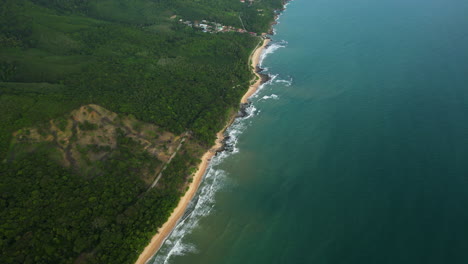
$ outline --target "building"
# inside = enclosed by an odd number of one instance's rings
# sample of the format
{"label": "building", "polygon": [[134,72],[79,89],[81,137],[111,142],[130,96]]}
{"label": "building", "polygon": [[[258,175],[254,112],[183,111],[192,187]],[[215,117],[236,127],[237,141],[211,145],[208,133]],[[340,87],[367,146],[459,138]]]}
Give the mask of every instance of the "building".
{"label": "building", "polygon": [[209,25],[201,23],[200,22],[199,27],[203,29],[204,32],[207,32],[208,26]]}

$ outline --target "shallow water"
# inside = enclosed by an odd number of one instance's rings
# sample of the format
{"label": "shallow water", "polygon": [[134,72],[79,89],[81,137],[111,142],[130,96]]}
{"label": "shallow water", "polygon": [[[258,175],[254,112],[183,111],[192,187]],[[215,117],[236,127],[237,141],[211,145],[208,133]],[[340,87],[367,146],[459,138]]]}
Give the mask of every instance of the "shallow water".
{"label": "shallow water", "polygon": [[177,264],[196,263],[400,263],[468,263],[468,16],[468,2],[453,0],[354,0],[296,0],[290,4],[275,28],[274,42],[262,64],[274,78],[253,99],[250,117],[237,121],[229,131],[235,148],[233,152],[216,157],[201,188],[199,197],[192,205],[193,210],[165,243],[153,262]]}

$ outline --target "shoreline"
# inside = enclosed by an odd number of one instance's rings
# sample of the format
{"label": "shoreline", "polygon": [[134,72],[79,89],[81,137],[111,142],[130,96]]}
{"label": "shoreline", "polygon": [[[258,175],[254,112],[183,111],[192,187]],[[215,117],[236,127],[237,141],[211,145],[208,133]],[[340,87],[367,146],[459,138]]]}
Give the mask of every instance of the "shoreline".
{"label": "shoreline", "polygon": [[243,96],[241,99],[241,104],[246,104],[248,103],[248,99],[255,93],[263,82],[264,78],[260,75],[259,70],[259,65],[262,53],[270,42],[271,41],[269,38],[265,38],[260,46],[257,46],[257,47],[252,53],[249,59],[249,63],[252,68],[253,66],[253,69],[252,69],[254,73],[257,78],[256,82],[250,86],[248,90]]}
{"label": "shoreline", "polygon": [[[181,198],[177,206],[171,214],[169,218],[152,238],[149,244],[145,248],[135,263],[136,264],[146,264],[158,251],[166,239],[171,233],[179,220],[183,215],[188,205],[196,193],[211,160],[216,154],[223,147],[225,138],[224,133],[227,128],[232,124],[236,117],[235,113],[223,129],[217,133],[217,138],[214,145],[206,152],[202,156],[201,161],[191,183],[189,184],[189,188]],[[250,85],[249,88],[240,101],[241,105],[248,103],[248,99],[255,93],[263,82],[263,78],[258,72],[258,66],[262,54],[268,44],[271,40],[269,38],[265,38],[262,43],[257,46],[252,52],[249,58],[249,63],[253,68],[256,80],[254,84]]]}

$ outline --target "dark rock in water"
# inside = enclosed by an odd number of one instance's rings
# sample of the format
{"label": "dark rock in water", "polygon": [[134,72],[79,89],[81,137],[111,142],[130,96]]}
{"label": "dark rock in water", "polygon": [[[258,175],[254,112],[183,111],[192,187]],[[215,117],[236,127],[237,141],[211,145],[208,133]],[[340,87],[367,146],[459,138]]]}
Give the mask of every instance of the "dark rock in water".
{"label": "dark rock in water", "polygon": [[261,82],[262,84],[267,82],[271,80],[271,79],[270,75],[261,73],[258,74],[261,76]]}
{"label": "dark rock in water", "polygon": [[229,142],[230,137],[228,136],[227,135],[223,141],[223,151],[229,152],[233,152],[234,148],[234,146],[230,143]]}
{"label": "dark rock in water", "polygon": [[248,116],[247,108],[251,105],[250,101],[249,103],[244,103],[240,105],[240,108],[236,116],[236,118],[243,118],[247,116]]}
{"label": "dark rock in water", "polygon": [[229,152],[233,152],[234,150],[234,146],[230,144],[226,144],[224,147],[224,150],[223,151]]}
{"label": "dark rock in water", "polygon": [[[224,151],[231,152],[235,149],[233,145],[229,143],[230,137],[226,135],[223,140],[222,142],[222,146],[215,153],[219,153]],[[240,107],[238,112],[235,118],[244,118],[248,116],[249,114],[247,109],[251,106],[251,102],[247,102],[249,103],[244,103],[240,104]],[[270,75],[262,73],[265,70],[257,66],[256,68],[256,72],[260,75],[262,84],[267,82],[271,79]]]}
{"label": "dark rock in water", "polygon": [[267,82],[271,79],[269,75],[264,73],[263,74],[264,69],[259,67],[257,64],[256,69],[256,73],[260,75],[261,79],[261,82],[262,84]]}
{"label": "dark rock in water", "polygon": [[225,136],[225,137],[222,142],[222,146],[215,152],[217,153],[224,152],[224,151],[228,152],[232,152],[234,149],[233,145],[229,143],[230,136]]}

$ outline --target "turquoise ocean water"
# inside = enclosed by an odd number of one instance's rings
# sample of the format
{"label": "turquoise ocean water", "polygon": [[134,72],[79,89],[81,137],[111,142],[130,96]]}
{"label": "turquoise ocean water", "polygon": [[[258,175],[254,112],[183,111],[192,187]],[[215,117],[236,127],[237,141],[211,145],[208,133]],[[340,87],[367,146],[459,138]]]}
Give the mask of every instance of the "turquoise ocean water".
{"label": "turquoise ocean water", "polygon": [[273,78],[253,99],[249,117],[237,121],[229,131],[234,151],[215,158],[189,214],[168,239],[153,262],[178,264],[245,263],[390,264],[468,264],[468,0],[297,0],[290,3],[276,26],[272,44],[261,64]]}

